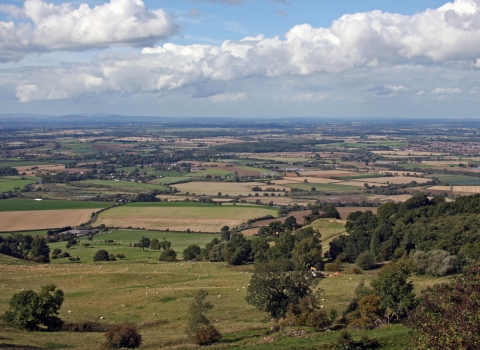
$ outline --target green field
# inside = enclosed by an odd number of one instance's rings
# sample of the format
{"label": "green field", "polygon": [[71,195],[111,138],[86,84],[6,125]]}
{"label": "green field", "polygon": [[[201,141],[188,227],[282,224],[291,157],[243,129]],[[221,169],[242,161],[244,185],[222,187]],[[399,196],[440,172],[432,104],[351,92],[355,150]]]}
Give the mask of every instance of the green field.
{"label": "green field", "polygon": [[188,177],[163,177],[165,178],[161,178],[149,181],[148,183],[151,184],[157,184],[164,185],[180,183],[193,181],[192,180],[192,179]]}
{"label": "green field", "polygon": [[434,175],[428,175],[427,177],[431,178],[435,177],[439,179],[440,181],[444,181],[448,183],[450,185],[473,185],[477,186],[480,185],[480,177],[467,176],[455,175],[446,175],[436,174]]}
{"label": "green field", "polygon": [[0,211],[18,211],[41,210],[50,210],[73,209],[87,209],[106,208],[112,205],[111,203],[99,202],[74,201],[54,200],[46,200],[38,201],[30,199],[24,199],[14,198],[12,199],[0,200]]}
{"label": "green field", "polygon": [[329,219],[319,219],[310,224],[304,227],[311,227],[317,230],[321,233],[321,239],[323,248],[323,252],[324,251],[328,250],[328,242],[334,238],[341,234],[346,233],[345,227],[344,223],[337,220]]}
{"label": "green field", "polygon": [[23,189],[23,187],[27,185],[36,183],[36,181],[32,180],[24,180],[12,179],[0,178],[0,193],[3,192],[14,191],[15,189],[19,190]]}
{"label": "green field", "polygon": [[350,180],[368,178],[377,178],[386,177],[386,175],[382,174],[371,174],[363,173],[365,174],[361,174],[349,176],[343,176],[338,178],[341,180]]}
{"label": "green field", "polygon": [[316,188],[316,191],[350,191],[363,189],[363,187],[359,185],[360,186],[355,186],[336,184],[334,183],[328,184],[306,183],[301,183],[297,184],[288,184],[284,187],[297,188],[305,190],[310,191],[312,187]]}
{"label": "green field", "polygon": [[406,169],[412,169],[416,168],[423,169],[428,169],[436,167],[434,165],[426,164],[397,164],[397,166]]}

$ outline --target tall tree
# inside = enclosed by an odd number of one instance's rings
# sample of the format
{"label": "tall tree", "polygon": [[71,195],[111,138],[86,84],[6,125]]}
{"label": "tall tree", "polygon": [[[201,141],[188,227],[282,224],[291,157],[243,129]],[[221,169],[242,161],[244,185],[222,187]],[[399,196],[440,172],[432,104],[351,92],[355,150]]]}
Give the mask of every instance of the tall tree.
{"label": "tall tree", "polygon": [[210,320],[206,317],[205,313],[209,310],[213,308],[213,304],[205,300],[208,295],[208,292],[204,290],[198,290],[194,295],[192,301],[189,306],[187,318],[187,325],[185,331],[188,336],[193,337],[195,334],[201,327],[210,325]]}

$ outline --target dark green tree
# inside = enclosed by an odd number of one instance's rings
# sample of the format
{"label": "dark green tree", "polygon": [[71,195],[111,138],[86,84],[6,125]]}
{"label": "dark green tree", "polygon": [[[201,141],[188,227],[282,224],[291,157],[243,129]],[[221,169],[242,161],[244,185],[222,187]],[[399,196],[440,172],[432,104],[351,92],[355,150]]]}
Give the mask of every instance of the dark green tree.
{"label": "dark green tree", "polygon": [[10,309],[3,314],[2,320],[8,324],[29,330],[36,330],[41,323],[49,330],[56,330],[61,326],[62,322],[58,316],[58,312],[64,300],[64,294],[62,290],[56,288],[54,284],[45,286],[42,286],[39,294],[32,290],[25,290],[15,294],[13,296],[9,302]]}
{"label": "dark green tree", "polygon": [[173,249],[169,248],[163,251],[162,252],[159,258],[160,261],[172,262],[177,260],[177,255],[175,251]]}
{"label": "dark green tree", "polygon": [[36,259],[37,257],[38,261],[46,263],[50,262],[49,258],[50,250],[49,246],[47,244],[45,239],[37,236],[33,240],[31,246],[31,254],[32,258]]}
{"label": "dark green tree", "polygon": [[197,245],[194,244],[189,246],[183,250],[183,259],[187,261],[196,259],[200,254],[201,252],[201,248]]}
{"label": "dark green tree", "polygon": [[320,240],[316,237],[310,237],[300,241],[296,243],[294,248],[292,252],[292,260],[298,270],[307,270],[314,266],[317,270],[321,270],[323,267],[322,250],[322,246]]}
{"label": "dark green tree", "polygon": [[100,249],[95,253],[94,258],[93,257],[94,262],[99,261],[109,261],[109,254],[106,250]]}
{"label": "dark green tree", "polygon": [[225,225],[221,229],[221,239],[224,241],[229,241],[230,239],[230,227]]}
{"label": "dark green tree", "polygon": [[142,248],[143,251],[146,248],[150,247],[150,239],[146,237],[142,236],[142,237],[139,241],[138,246]]}

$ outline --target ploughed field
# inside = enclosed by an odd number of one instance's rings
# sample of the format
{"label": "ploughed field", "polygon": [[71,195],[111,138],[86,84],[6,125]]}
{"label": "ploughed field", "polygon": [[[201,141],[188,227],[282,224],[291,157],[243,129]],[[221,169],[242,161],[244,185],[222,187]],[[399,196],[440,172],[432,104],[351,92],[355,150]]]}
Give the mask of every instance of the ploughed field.
{"label": "ploughed field", "polygon": [[217,205],[200,203],[184,202],[171,203],[169,202],[163,202],[159,203],[131,203],[118,207],[110,209],[100,213],[94,225],[104,224],[109,227],[140,228],[159,230],[182,231],[189,229],[196,232],[219,232],[223,226],[235,227],[251,219],[270,215],[277,216],[277,208],[248,205]]}

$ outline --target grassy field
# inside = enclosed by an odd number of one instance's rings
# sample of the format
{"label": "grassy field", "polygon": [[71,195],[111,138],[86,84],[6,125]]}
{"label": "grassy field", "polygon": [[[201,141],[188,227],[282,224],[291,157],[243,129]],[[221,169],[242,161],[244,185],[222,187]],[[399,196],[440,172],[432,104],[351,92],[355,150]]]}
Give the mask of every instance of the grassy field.
{"label": "grassy field", "polygon": [[[197,262],[193,263],[165,263],[153,262],[133,263],[127,260],[105,263],[40,265],[28,263],[10,263],[11,258],[0,256],[0,260],[7,263],[0,265],[0,284],[5,286],[0,295],[0,314],[7,309],[7,302],[12,295],[23,288],[38,290],[43,285],[54,283],[65,292],[65,300],[60,312],[60,317],[67,322],[90,320],[108,324],[124,322],[137,323],[144,340],[143,349],[172,348],[190,345],[183,332],[188,305],[192,300],[192,294],[199,289],[206,289],[210,293],[208,298],[215,306],[207,315],[224,336],[218,347],[223,348],[231,347],[255,349],[288,349],[301,347],[316,348],[321,344],[334,343],[339,333],[313,333],[307,338],[293,338],[279,332],[269,335],[275,338],[275,344],[268,344],[263,340],[271,324],[268,316],[258,311],[245,302],[246,289],[254,266],[229,267],[222,263]],[[26,332],[17,330],[0,323],[0,348],[20,348],[28,346],[41,349],[99,349],[104,333],[48,332]],[[351,268],[347,265],[339,277],[332,277],[319,281],[319,287],[323,289],[322,303],[327,311],[334,308],[341,313],[352,298],[355,288],[361,280],[369,281],[376,272],[360,275],[350,273]],[[406,344],[407,329],[399,325],[368,331],[369,336],[389,340],[390,345],[386,349],[402,349]],[[423,287],[438,280],[418,281]],[[362,333],[353,332],[357,339]]]}
{"label": "grassy field", "polygon": [[433,175],[428,175],[429,178],[437,177],[440,181],[444,181],[451,185],[480,185],[480,177],[453,175],[446,175],[437,174]]}
{"label": "grassy field", "polygon": [[340,177],[340,180],[348,180],[373,178],[385,177],[387,175],[383,174],[368,174],[365,173],[361,174],[348,176],[344,176]]}
{"label": "grassy field", "polygon": [[152,180],[147,183],[152,184],[161,184],[159,185],[172,184],[188,182],[192,181],[192,179],[188,177],[172,176],[174,177],[166,177],[153,180]]}
{"label": "grassy field", "polygon": [[105,224],[105,226],[141,228],[160,230],[184,231],[188,229],[197,232],[219,232],[221,227],[225,225],[234,227],[250,219],[267,215],[277,215],[277,208],[248,205],[240,206],[225,205],[221,206],[201,203],[183,202],[172,203],[168,202],[162,202],[160,203],[133,203],[105,211],[101,213],[95,223],[96,225]]}
{"label": "grassy field", "polygon": [[189,192],[190,194],[194,193],[198,195],[208,195],[217,196],[218,192],[221,192],[222,195],[228,195],[232,196],[239,195],[247,195],[250,193],[254,193],[251,188],[255,186],[263,186],[265,183],[255,182],[244,183],[228,182],[190,182],[188,183],[178,184],[174,186],[179,190],[184,193]]}
{"label": "grassy field", "polygon": [[19,190],[23,188],[25,186],[31,184],[36,183],[36,181],[30,180],[26,180],[10,179],[0,178],[0,192],[6,192],[10,191]]}
{"label": "grassy field", "polygon": [[320,219],[315,221],[309,225],[304,227],[311,227],[318,230],[321,234],[322,245],[324,251],[328,250],[328,243],[334,238],[341,234],[346,233],[345,226],[345,221],[340,220],[328,219]]}
{"label": "grassy field", "polygon": [[46,210],[55,210],[78,209],[93,209],[106,208],[112,205],[110,203],[98,202],[76,201],[50,200],[46,200],[38,201],[31,199],[26,199],[12,198],[14,199],[0,200],[0,212],[7,211],[23,211]]}

